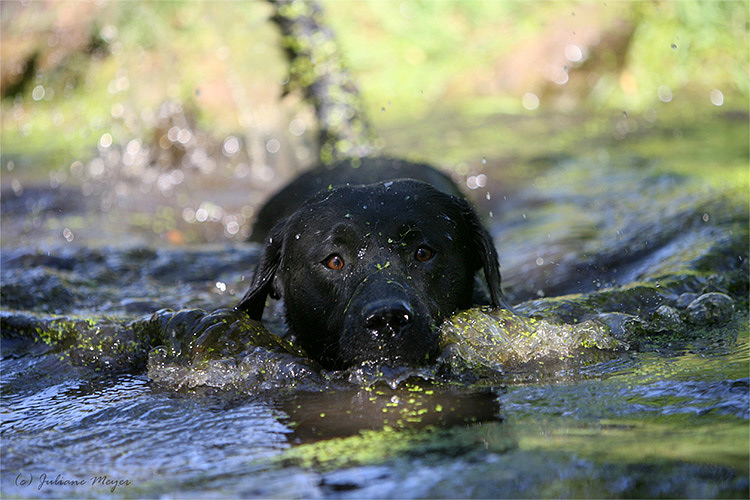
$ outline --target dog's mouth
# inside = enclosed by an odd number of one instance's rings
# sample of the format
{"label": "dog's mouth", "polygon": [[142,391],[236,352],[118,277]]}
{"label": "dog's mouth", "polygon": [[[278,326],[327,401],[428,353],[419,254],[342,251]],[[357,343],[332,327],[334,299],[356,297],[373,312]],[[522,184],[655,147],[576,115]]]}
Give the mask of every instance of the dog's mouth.
{"label": "dog's mouth", "polygon": [[337,351],[338,365],[348,367],[366,362],[390,364],[424,365],[435,357],[438,347],[437,326],[430,313],[430,309],[417,291],[392,277],[382,276],[375,277],[371,275],[361,281],[355,289],[348,303],[343,316],[343,321],[338,328]]}
{"label": "dog's mouth", "polygon": [[368,362],[390,364],[425,365],[437,355],[438,341],[437,327],[430,317],[409,304],[399,301],[389,304],[379,301],[369,305],[356,314],[347,315],[339,342],[339,354],[343,365],[350,366]]}

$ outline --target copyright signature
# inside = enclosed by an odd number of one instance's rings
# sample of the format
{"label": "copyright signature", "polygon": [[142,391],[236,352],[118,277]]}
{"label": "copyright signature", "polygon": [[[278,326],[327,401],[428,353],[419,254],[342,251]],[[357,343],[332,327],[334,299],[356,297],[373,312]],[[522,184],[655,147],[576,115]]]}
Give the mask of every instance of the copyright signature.
{"label": "copyright signature", "polygon": [[37,490],[53,487],[79,487],[84,486],[109,488],[112,493],[119,487],[132,485],[132,482],[128,479],[114,478],[107,475],[92,476],[84,478],[69,478],[61,474],[54,475],[45,473],[41,473],[35,478],[32,473],[18,473],[15,479],[15,485],[18,487],[36,487]]}

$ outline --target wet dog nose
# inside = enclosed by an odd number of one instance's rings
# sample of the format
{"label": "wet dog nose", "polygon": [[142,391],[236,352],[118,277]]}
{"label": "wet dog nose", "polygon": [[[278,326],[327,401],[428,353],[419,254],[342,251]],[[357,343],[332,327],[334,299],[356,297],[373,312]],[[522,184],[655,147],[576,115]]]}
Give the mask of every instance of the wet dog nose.
{"label": "wet dog nose", "polygon": [[399,333],[409,324],[413,321],[414,315],[409,304],[402,301],[393,302],[387,301],[380,301],[369,305],[363,312],[364,322],[366,327],[376,333],[389,333],[394,336]]}

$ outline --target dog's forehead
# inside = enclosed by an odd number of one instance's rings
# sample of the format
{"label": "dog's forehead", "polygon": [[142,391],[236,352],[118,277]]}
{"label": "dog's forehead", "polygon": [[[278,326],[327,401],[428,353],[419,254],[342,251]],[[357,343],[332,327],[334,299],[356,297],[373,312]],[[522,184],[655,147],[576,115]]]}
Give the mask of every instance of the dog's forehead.
{"label": "dog's forehead", "polygon": [[457,213],[456,203],[453,197],[419,181],[399,180],[367,185],[337,187],[320,193],[309,200],[291,216],[287,223],[287,234],[293,234],[296,240],[312,238],[320,242],[332,237],[369,238],[399,238],[408,232],[413,237],[418,235],[437,234],[455,235],[460,232],[461,218]]}
{"label": "dog's forehead", "polygon": [[418,181],[401,181],[362,186],[347,186],[320,193],[307,202],[285,222],[283,237],[283,260],[301,259],[318,262],[324,257],[332,253],[344,252],[350,258],[356,254],[356,261],[368,262],[367,258],[384,258],[383,265],[414,250],[418,244],[426,244],[440,252],[455,248],[455,252],[446,251],[446,262],[462,258],[469,229],[464,216],[465,202]]}
{"label": "dog's forehead", "polygon": [[320,193],[302,206],[300,215],[304,218],[319,217],[332,220],[343,219],[356,219],[367,222],[381,222],[391,219],[401,220],[411,217],[425,218],[447,216],[454,211],[451,196],[441,192],[429,185],[418,181],[400,180],[361,186],[343,186]]}

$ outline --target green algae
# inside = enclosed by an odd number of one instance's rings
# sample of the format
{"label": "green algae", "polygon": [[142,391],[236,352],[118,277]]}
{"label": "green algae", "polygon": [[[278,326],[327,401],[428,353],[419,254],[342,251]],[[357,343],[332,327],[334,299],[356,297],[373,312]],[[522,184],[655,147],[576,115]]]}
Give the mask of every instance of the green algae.
{"label": "green algae", "polygon": [[[747,423],[745,419],[688,414],[662,415],[646,415],[625,416],[587,421],[556,416],[552,426],[548,417],[538,418],[531,417],[522,423],[515,419],[508,424],[514,427],[520,449],[539,452],[543,451],[568,452],[602,463],[613,462],[623,464],[663,463],[672,461],[698,463],[712,465],[719,464],[749,473],[747,448],[736,445],[747,441]],[[646,401],[656,409],[678,402],[676,397],[667,401],[659,400]],[[628,403],[647,407],[642,400],[634,398]]]}
{"label": "green algae", "polygon": [[481,451],[503,452],[515,447],[516,443],[502,425],[490,422],[481,424],[443,428],[433,426],[420,429],[405,430],[388,427],[381,430],[364,430],[353,436],[323,440],[296,446],[285,451],[278,459],[280,464],[287,465],[291,464],[321,471],[327,471],[361,465],[375,465],[402,460],[411,461],[417,459],[428,462],[446,456],[459,456]]}
{"label": "green algae", "polygon": [[[507,372],[537,374],[542,366],[583,367],[635,350],[682,349],[731,343],[747,315],[748,300],[747,213],[741,199],[732,199],[728,191],[700,189],[678,175],[666,176],[652,170],[635,173],[613,166],[606,172],[585,162],[579,165],[564,164],[537,182],[532,196],[544,201],[529,212],[530,226],[505,231],[510,242],[517,241],[516,255],[525,255],[524,248],[546,248],[550,239],[561,253],[558,261],[545,254],[534,266],[510,265],[509,295],[532,293],[537,298],[540,283],[551,285],[540,293],[554,296],[523,301],[515,306],[520,315],[481,307],[463,311],[445,321],[440,330],[442,353],[431,367],[403,371],[349,371],[344,385],[370,386],[381,382],[394,387],[413,377],[449,384],[502,383]],[[190,379],[188,385],[231,386],[252,394],[257,388],[287,386],[295,390],[317,384],[324,388],[341,380],[316,378],[321,369],[296,346],[235,311],[190,309],[174,312],[166,310],[129,322],[94,317],[92,321],[64,318],[44,318],[25,313],[8,313],[2,317],[4,340],[22,330],[42,344],[68,354],[75,363],[148,371],[151,378],[181,387],[180,376]],[[38,287],[4,286],[4,298],[23,292],[29,303],[40,309],[62,288],[76,292],[62,306],[102,286],[101,281],[134,255],[113,251],[89,253],[97,267],[89,284],[67,279],[65,274],[45,271],[47,267],[76,270],[81,266],[74,256],[28,255],[22,251],[10,259],[15,264],[40,270]],[[180,266],[179,274],[160,265],[158,252],[150,252],[136,267],[148,267],[147,278],[210,280],[206,263],[212,251],[192,254],[191,266]],[[556,241],[551,232],[581,236],[581,241]],[[241,251],[231,264],[216,258],[210,262],[226,267],[237,265],[245,256]],[[513,268],[534,288],[518,290],[519,274],[513,275]],[[299,383],[290,375],[296,370],[305,375]],[[583,229],[575,219],[579,213],[584,213]],[[36,289],[48,290],[37,298]],[[552,262],[547,269],[537,263]]]}
{"label": "green algae", "polygon": [[[128,370],[136,368],[144,362],[148,347],[152,340],[150,331],[126,325],[123,321],[105,317],[97,318],[43,317],[26,313],[3,314],[0,318],[0,327],[2,328],[4,348],[9,347],[12,354],[17,356],[36,351],[34,344],[42,345],[44,352],[54,353],[74,364],[91,366],[97,369],[118,370]],[[33,345],[26,341],[32,339]]]}
{"label": "green algae", "polygon": [[[324,474],[338,470],[332,485],[357,485],[356,477],[364,467],[382,467],[388,471],[386,481],[422,473],[435,474],[437,470],[458,462],[473,464],[442,477],[425,497],[460,491],[470,497],[499,496],[503,490],[531,493],[522,487],[541,488],[538,492],[597,492],[613,496],[621,486],[628,492],[680,492],[696,473],[700,475],[693,486],[708,487],[706,496],[733,497],[747,487],[747,471],[747,419],[726,416],[718,402],[729,403],[707,385],[696,382],[704,378],[737,393],[733,402],[742,411],[743,381],[726,381],[726,377],[746,376],[747,365],[747,330],[730,355],[685,355],[674,358],[657,353],[632,353],[632,360],[601,380],[572,384],[514,386],[499,394],[495,420],[460,426],[383,426],[377,429],[369,428],[348,436],[322,435],[312,442],[303,441],[277,456],[278,467],[297,466]],[[322,420],[331,420],[329,428],[343,423],[328,395],[320,399],[335,411],[327,411],[315,422],[291,413],[291,418],[302,426],[318,426]],[[375,390],[372,398],[381,397],[384,406],[392,393]],[[550,474],[566,473],[555,481],[543,476]],[[473,494],[467,494],[459,485],[471,485]],[[422,418],[440,411],[436,404]],[[616,483],[637,477],[638,484]],[[348,405],[350,412],[358,406]]]}
{"label": "green algae", "polygon": [[159,346],[171,360],[180,360],[185,363],[199,362],[228,358],[252,347],[258,347],[287,352],[301,358],[303,354],[290,343],[269,332],[260,324],[233,310],[218,310],[210,313],[200,310],[185,310],[176,312],[163,310],[148,317],[129,322],[105,317],[92,318],[50,317],[39,316],[28,313],[5,313],[0,318],[4,342],[14,340],[14,355],[24,355],[24,338],[45,346],[48,352],[58,353],[75,364],[118,370],[142,370],[146,365],[150,351]]}
{"label": "green algae", "polygon": [[503,381],[506,374],[535,373],[543,366],[556,367],[562,362],[585,366],[618,356],[635,346],[642,350],[667,346],[712,345],[733,340],[743,309],[735,311],[734,302],[729,296],[716,292],[700,295],[681,305],[665,289],[652,284],[637,284],[620,289],[535,301],[522,305],[528,315],[516,314],[507,310],[484,307],[462,311],[445,321],[440,330],[440,355],[433,366],[422,368],[359,367],[342,375],[328,376],[296,345],[268,331],[259,323],[234,310],[220,309],[209,313],[201,310],[160,311],[148,317],[129,322],[107,318],[44,318],[25,313],[2,315],[3,339],[32,338],[75,364],[117,370],[146,370],[152,379],[178,388],[204,385],[237,389],[252,394],[272,387],[296,390],[340,384],[365,387],[385,384],[395,388],[414,377],[439,382],[445,388],[457,383],[494,383]]}
{"label": "green algae", "polygon": [[521,316],[504,309],[475,308],[457,313],[441,326],[441,346],[444,350],[442,360],[447,361],[453,366],[460,364],[477,373],[501,372],[505,369],[518,367],[532,362],[542,363],[548,360],[568,359],[592,350],[607,351],[622,351],[628,349],[628,344],[610,335],[610,330],[604,323],[588,320],[573,324]]}
{"label": "green algae", "polygon": [[156,323],[165,342],[151,350],[148,355],[147,372],[151,380],[174,389],[193,388],[200,386],[213,387],[256,395],[270,391],[299,390],[314,384],[320,386],[324,383],[318,374],[319,368],[294,344],[266,330],[259,321],[249,319],[244,313],[228,309],[222,309],[211,312],[188,310],[175,313],[164,312],[154,315],[150,324]]}

